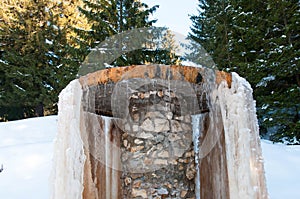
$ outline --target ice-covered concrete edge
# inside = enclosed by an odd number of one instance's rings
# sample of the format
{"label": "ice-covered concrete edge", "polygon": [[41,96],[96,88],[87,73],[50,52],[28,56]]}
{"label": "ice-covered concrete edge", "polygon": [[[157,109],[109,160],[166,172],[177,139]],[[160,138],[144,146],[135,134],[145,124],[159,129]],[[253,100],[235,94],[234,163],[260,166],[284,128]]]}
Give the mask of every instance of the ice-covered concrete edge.
{"label": "ice-covered concrete edge", "polygon": [[58,116],[58,132],[54,142],[53,165],[49,180],[50,184],[50,199],[81,199],[83,190],[83,174],[85,159],[84,151],[80,131],[80,121],[82,109],[81,105],[81,101],[83,93],[79,80],[75,79],[67,85],[67,87],[60,92],[58,107],[59,111]]}
{"label": "ice-covered concrete edge", "polygon": [[228,88],[226,82],[222,82],[219,86],[215,95],[219,101],[224,126],[225,136],[225,141],[228,169],[229,186],[231,197],[246,198],[252,199],[253,198],[268,198],[263,161],[261,146],[259,136],[259,132],[255,104],[252,94],[252,89],[249,83],[243,78],[236,73],[232,73],[232,81],[231,88]]}

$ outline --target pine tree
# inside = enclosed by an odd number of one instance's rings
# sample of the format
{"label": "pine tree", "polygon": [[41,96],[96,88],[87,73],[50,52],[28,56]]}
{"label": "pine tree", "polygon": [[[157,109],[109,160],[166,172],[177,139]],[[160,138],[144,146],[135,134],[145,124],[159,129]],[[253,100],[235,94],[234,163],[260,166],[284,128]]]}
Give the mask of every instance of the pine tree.
{"label": "pine tree", "polygon": [[[31,7],[31,2],[24,1],[18,6],[11,8],[9,8],[10,4],[6,4],[8,13],[7,20],[2,23],[3,27],[1,27],[2,31],[1,37],[2,49],[3,52],[1,57],[2,61],[1,67],[4,72],[4,95],[1,95],[1,110],[7,109],[16,114],[17,119],[26,116],[31,116],[35,112],[33,104],[35,104],[37,108],[41,102],[41,95],[38,93],[41,88],[41,84],[36,81],[40,76],[40,71],[33,70],[31,66],[36,65],[36,57],[40,57],[40,43],[41,35],[38,33],[37,28],[43,25],[44,19],[42,15]],[[7,115],[8,119],[15,119],[13,115]],[[36,48],[31,44],[35,40],[37,44]],[[27,92],[28,87],[33,89]],[[43,4],[39,4],[40,6],[44,6]],[[34,55],[35,59],[31,56]],[[34,18],[33,15],[37,15]]]}
{"label": "pine tree", "polygon": [[155,27],[151,32],[151,35],[149,39],[147,39],[144,52],[145,52],[146,56],[144,59],[146,64],[147,63],[159,63],[168,65],[175,64],[180,64],[180,59],[179,55],[176,54],[176,51],[180,49],[179,48],[178,44],[176,43],[175,36],[169,29],[164,27],[158,28]]}
{"label": "pine tree", "polygon": [[[135,64],[143,64],[155,61],[155,62],[168,64],[171,63],[176,63],[177,57],[173,56],[173,58],[166,57],[166,51],[156,48],[155,50],[146,48],[153,36],[155,30],[151,31],[151,27],[156,20],[150,20],[149,16],[154,13],[158,6],[155,6],[150,8],[145,4],[137,0],[100,0],[96,1],[84,1],[84,6],[80,8],[80,10],[88,20],[91,25],[91,29],[87,30],[76,30],[80,38],[78,41],[85,42],[86,50],[86,55],[102,43],[101,50],[105,49],[106,53],[103,55],[96,54],[97,59],[98,69],[104,68],[104,64],[109,64],[115,66],[123,66]],[[160,33],[157,39],[162,39],[166,34],[166,29],[159,29]],[[107,60],[106,57],[113,57],[120,52],[124,52],[115,60]],[[91,54],[90,54],[86,61],[88,63],[96,62]],[[131,38],[135,35],[134,31],[136,31],[136,35],[144,34],[145,38]],[[131,51],[132,46],[142,46],[142,49],[135,50]],[[149,37],[149,41],[144,39]],[[99,60],[99,56],[104,57]],[[168,51],[167,56],[171,55]]]}
{"label": "pine tree", "polygon": [[199,0],[199,9],[204,11],[199,13],[199,15],[191,16],[191,19],[193,23],[193,27],[191,29],[192,32],[189,34],[189,38],[198,43],[210,54],[219,68],[231,67],[232,62],[230,50],[231,30],[229,26],[231,25],[231,16],[229,10],[230,6],[228,1],[221,0],[213,1]]}
{"label": "pine tree", "polygon": [[254,96],[257,101],[258,116],[260,125],[260,131],[263,136],[267,136],[274,141],[286,141],[293,144],[295,140],[300,140],[300,131],[299,127],[300,121],[299,102],[300,97],[299,70],[299,64],[298,60],[299,54],[299,1],[293,1],[282,0],[274,1],[243,1],[223,0],[213,1],[199,0],[199,14],[191,17],[193,24],[189,36],[194,42],[203,46],[212,56],[218,68],[229,72],[233,71],[237,72],[248,80],[251,84],[254,90]]}
{"label": "pine tree", "polygon": [[264,35],[262,39],[264,53],[260,53],[256,63],[259,73],[264,75],[256,85],[255,94],[257,97],[260,119],[261,131],[275,141],[281,141],[293,144],[300,141],[300,85],[299,78],[300,70],[298,58],[299,58],[299,46],[300,38],[299,34],[300,12],[300,6],[299,1],[293,1],[282,0],[278,1],[268,1],[268,5],[266,11],[268,18],[266,18]]}
{"label": "pine tree", "polygon": [[0,82],[1,86],[0,107],[0,116],[2,120],[10,120],[28,117],[44,115],[45,112],[49,114],[58,112],[56,105],[58,98],[58,93],[76,76],[79,65],[80,59],[76,57],[74,47],[68,42],[69,34],[69,29],[60,23],[63,14],[58,12],[58,4],[54,4],[54,1],[28,1],[24,0],[17,3],[7,0],[1,4],[2,8],[1,19],[2,19],[0,36],[1,50],[1,56],[0,69],[3,75]]}

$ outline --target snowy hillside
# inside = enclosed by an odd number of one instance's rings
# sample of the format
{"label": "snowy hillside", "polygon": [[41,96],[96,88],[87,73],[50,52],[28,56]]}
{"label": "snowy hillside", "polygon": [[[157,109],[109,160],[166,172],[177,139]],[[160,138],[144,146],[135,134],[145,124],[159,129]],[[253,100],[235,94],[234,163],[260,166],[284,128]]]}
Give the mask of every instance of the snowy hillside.
{"label": "snowy hillside", "polygon": [[[57,116],[49,116],[49,117],[29,119],[5,123],[0,123],[0,170],[3,164],[3,170],[0,174],[0,199],[45,199],[49,198],[49,186],[48,177],[50,173],[53,147],[53,142],[56,132]],[[265,165],[268,189],[271,199],[280,199],[284,198],[293,199],[300,199],[300,146],[287,146],[279,144],[275,144],[262,140],[263,153],[265,160]]]}

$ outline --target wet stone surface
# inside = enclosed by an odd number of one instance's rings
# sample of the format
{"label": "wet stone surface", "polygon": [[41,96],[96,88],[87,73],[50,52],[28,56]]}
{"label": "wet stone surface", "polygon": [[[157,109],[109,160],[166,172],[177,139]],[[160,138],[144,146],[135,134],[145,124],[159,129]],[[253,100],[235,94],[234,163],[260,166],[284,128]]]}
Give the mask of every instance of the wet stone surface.
{"label": "wet stone surface", "polygon": [[186,103],[182,97],[167,89],[159,90],[145,90],[132,93],[129,97],[128,117],[122,121],[122,128],[124,131],[122,135],[121,156],[123,170],[122,177],[122,189],[124,198],[195,198],[194,184],[194,180],[196,172],[194,160],[194,155],[192,139],[192,130],[191,117],[186,108]]}

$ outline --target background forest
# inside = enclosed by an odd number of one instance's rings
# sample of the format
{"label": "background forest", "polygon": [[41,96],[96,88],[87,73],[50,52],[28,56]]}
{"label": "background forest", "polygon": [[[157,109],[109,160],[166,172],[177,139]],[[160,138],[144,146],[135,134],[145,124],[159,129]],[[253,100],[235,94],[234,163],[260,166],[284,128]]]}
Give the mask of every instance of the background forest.
{"label": "background forest", "polygon": [[[1,0],[0,6],[0,120],[4,121],[21,119],[30,117],[48,115],[57,113],[58,94],[72,79],[76,78],[80,65],[92,49],[108,37],[130,30],[138,28],[146,28],[155,25],[156,20],[151,17],[160,6],[150,7],[138,0]],[[199,44],[204,47],[214,60],[218,69],[230,72],[236,72],[247,79],[252,86],[257,105],[257,111],[261,136],[274,141],[279,141],[291,144],[300,144],[300,69],[299,62],[300,54],[299,50],[300,40],[300,5],[299,0],[242,0],[199,0],[198,13],[189,17],[193,23],[188,37],[192,43]],[[166,50],[155,47],[151,49],[143,49],[124,54],[111,64],[115,66],[152,63],[175,64],[188,57],[177,57],[170,49]],[[167,29],[159,37],[171,43],[174,38]]]}

